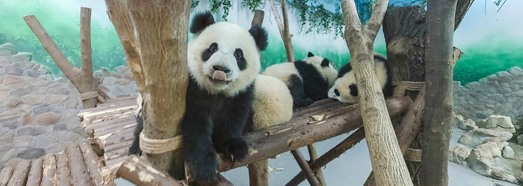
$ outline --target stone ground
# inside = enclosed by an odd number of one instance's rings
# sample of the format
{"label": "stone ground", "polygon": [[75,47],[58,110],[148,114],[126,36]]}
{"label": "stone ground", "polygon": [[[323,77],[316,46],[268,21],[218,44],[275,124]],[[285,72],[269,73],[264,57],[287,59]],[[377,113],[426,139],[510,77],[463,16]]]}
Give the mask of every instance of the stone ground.
{"label": "stone ground", "polygon": [[55,80],[51,75],[48,68],[32,60],[31,53],[17,52],[13,45],[5,44],[0,46],[0,165],[0,169],[7,160],[16,157],[26,159],[36,158],[48,153],[61,151],[67,143],[76,142],[80,142],[86,139],[85,131],[80,127],[80,121],[76,115],[82,107],[78,92],[76,91],[74,87],[67,79],[61,78]]}

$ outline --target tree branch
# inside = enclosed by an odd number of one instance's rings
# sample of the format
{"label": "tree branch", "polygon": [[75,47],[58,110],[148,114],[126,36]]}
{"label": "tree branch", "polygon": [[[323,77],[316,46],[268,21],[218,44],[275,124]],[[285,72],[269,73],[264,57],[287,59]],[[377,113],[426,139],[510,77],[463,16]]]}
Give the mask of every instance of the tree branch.
{"label": "tree branch", "polygon": [[372,13],[370,18],[368,22],[364,27],[364,29],[367,35],[367,37],[371,39],[371,40],[375,40],[375,38],[383,21],[384,16],[386,12],[388,4],[388,0],[378,0],[380,1],[375,1],[376,3],[372,10]]}
{"label": "tree branch", "polygon": [[287,56],[288,57],[288,61],[292,61],[291,62],[295,61],[293,49],[292,45],[291,36],[289,32],[289,24],[287,10],[286,6],[286,2],[285,0],[281,0],[282,13],[283,17],[283,25],[282,38],[284,42],[285,47]]}
{"label": "tree branch", "polygon": [[23,17],[27,25],[28,25],[39,40],[44,48],[49,54],[53,59],[55,63],[61,70],[64,74],[73,84],[77,85],[78,81],[75,71],[74,72],[73,67],[57,46],[52,40],[35,16],[30,15]]}
{"label": "tree branch", "polygon": [[347,1],[343,0],[341,4],[342,8],[343,15],[345,27],[345,37],[349,34],[354,35],[359,35],[363,32],[361,22],[360,22],[355,3],[354,1]]}

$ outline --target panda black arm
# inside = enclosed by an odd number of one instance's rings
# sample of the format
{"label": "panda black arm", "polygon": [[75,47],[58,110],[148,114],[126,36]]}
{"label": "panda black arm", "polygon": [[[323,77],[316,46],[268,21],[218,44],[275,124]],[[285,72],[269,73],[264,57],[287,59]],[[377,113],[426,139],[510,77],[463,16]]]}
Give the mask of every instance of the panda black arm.
{"label": "panda black arm", "polygon": [[222,109],[222,113],[217,117],[217,121],[215,125],[214,140],[218,152],[222,153],[227,160],[237,162],[243,160],[247,154],[248,150],[247,144],[243,138],[243,132],[250,115],[252,112],[253,89],[254,91],[253,84],[248,87],[246,91],[239,94],[233,98],[224,102]]}
{"label": "panda black arm", "polygon": [[303,61],[299,60],[300,61],[295,61],[294,64],[296,68],[302,77],[304,86],[304,91],[307,96],[308,97],[314,101],[316,101],[328,98],[327,92],[328,93],[329,88],[327,80],[324,79],[318,71],[313,65]]}
{"label": "panda black arm", "polygon": [[181,130],[183,137],[183,150],[184,158],[190,173],[198,182],[209,182],[213,180],[217,166],[216,153],[213,146],[212,137],[212,111],[208,105],[213,103],[212,96],[205,95],[205,93],[199,90],[195,82],[190,82],[187,92],[186,109],[181,125]]}
{"label": "panda black arm", "polygon": [[128,154],[130,155],[134,154],[137,155],[141,155],[142,153],[142,152],[139,146],[139,136],[141,132],[143,129],[143,124],[142,111],[140,110],[136,116],[135,116],[137,124],[135,127],[134,132],[133,131],[134,138],[131,146],[129,149]]}

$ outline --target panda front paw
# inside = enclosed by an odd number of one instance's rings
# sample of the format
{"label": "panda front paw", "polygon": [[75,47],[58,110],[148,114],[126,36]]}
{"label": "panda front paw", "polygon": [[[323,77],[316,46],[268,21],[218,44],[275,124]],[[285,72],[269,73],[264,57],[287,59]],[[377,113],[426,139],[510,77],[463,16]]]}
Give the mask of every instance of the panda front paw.
{"label": "panda front paw", "polygon": [[244,139],[238,138],[229,138],[222,144],[221,151],[223,154],[225,159],[226,159],[232,162],[238,162],[244,159],[246,156],[248,152],[248,146]]}

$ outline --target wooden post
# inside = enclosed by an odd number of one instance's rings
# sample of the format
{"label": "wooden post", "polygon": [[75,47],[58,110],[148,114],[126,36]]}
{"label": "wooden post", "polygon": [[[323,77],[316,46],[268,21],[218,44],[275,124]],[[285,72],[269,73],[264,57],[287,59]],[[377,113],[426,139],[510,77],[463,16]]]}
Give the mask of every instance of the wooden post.
{"label": "wooden post", "polygon": [[398,185],[407,186],[412,185],[408,171],[400,150],[392,125],[384,100],[383,93],[379,85],[374,71],[373,54],[372,46],[380,26],[388,4],[388,0],[378,0],[373,8],[371,17],[366,25],[362,25],[356,10],[355,2],[351,0],[343,0],[342,3],[343,16],[345,25],[345,39],[349,48],[351,56],[351,63],[354,69],[358,87],[360,108],[363,116],[363,120],[367,143],[369,148],[373,170],[375,172],[377,185]]}
{"label": "wooden post", "polygon": [[455,13],[457,4],[457,0],[427,0],[427,35],[426,64],[425,68],[426,74],[426,86],[427,90],[425,110],[423,119],[424,125],[422,140],[422,159],[420,169],[420,184],[424,186],[441,186],[448,185],[448,156],[451,131],[453,96],[453,75],[452,71],[453,59],[453,36],[455,24]]}
{"label": "wooden post", "polygon": [[133,155],[128,158],[128,159],[124,161],[118,169],[116,175],[127,180],[136,185],[151,186],[163,185],[178,186],[182,186],[183,184],[175,180],[171,177],[157,170],[150,165],[145,162],[137,157]]}

